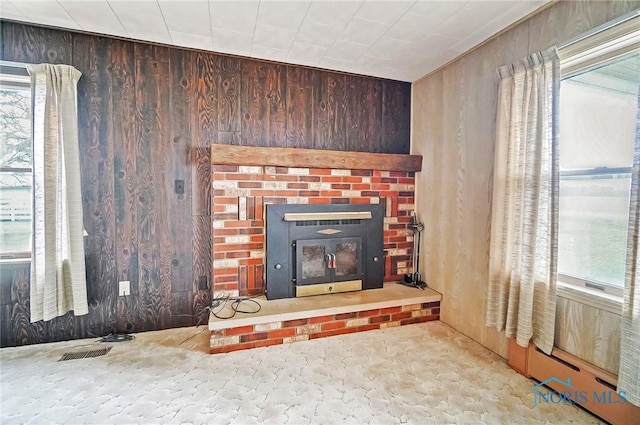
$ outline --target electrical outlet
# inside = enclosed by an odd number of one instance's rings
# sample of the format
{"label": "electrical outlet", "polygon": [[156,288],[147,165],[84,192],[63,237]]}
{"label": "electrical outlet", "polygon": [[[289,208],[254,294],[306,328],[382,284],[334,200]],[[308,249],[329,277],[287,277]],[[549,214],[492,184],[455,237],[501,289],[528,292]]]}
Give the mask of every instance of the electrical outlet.
{"label": "electrical outlet", "polygon": [[130,294],[130,281],[120,281],[119,284],[119,296],[129,296]]}

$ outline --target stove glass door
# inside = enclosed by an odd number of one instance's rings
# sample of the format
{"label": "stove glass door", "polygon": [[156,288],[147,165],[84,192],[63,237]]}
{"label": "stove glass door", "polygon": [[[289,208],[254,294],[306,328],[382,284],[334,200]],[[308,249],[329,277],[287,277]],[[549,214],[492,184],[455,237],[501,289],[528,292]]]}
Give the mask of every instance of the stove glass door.
{"label": "stove glass door", "polygon": [[295,285],[305,285],[362,279],[362,238],[358,237],[346,238],[303,240],[296,241],[296,262]]}

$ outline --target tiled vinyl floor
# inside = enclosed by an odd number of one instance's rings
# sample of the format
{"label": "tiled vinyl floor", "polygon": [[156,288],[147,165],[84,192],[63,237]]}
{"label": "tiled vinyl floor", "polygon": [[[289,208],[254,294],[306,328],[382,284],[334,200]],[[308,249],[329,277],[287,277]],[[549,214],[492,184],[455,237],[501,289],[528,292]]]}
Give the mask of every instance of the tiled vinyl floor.
{"label": "tiled vinyl floor", "polygon": [[217,355],[208,355],[208,333],[205,326],[139,334],[134,341],[111,344],[114,348],[104,357],[57,362],[63,352],[105,345],[91,340],[65,342],[0,350],[0,423],[63,424],[89,423],[114,424],[134,423],[289,424],[581,424],[601,423],[596,418],[572,405],[533,405],[533,383],[510,369],[504,360],[441,322],[426,323]]}

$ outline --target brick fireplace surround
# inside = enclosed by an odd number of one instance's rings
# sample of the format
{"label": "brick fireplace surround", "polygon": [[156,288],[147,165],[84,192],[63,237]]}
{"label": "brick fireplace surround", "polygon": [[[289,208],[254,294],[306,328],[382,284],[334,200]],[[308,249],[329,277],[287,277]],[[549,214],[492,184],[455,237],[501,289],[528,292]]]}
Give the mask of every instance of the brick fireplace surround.
{"label": "brick fireplace surround", "polygon": [[[211,153],[212,250],[213,259],[212,288],[215,294],[223,292],[233,295],[259,296],[264,294],[265,227],[264,206],[270,204],[383,204],[385,208],[384,226],[385,282],[398,281],[411,271],[411,257],[413,246],[413,232],[409,227],[414,215],[415,183],[415,171],[419,171],[421,158],[408,155],[391,155],[274,148],[254,148],[213,145]],[[320,317],[301,318],[295,321],[279,324],[233,327],[233,322],[229,321],[228,329],[221,329],[219,324],[212,327],[211,352],[216,353],[298,340],[300,333],[322,336],[380,328],[380,323],[391,322],[396,326],[439,318],[439,301],[431,303],[393,306],[383,310],[357,311]],[[336,168],[336,157],[353,157],[353,161],[345,160],[339,163],[342,168]],[[367,169],[367,163],[374,165],[382,163],[384,169]],[[391,165],[377,160],[392,157]],[[267,334],[265,326],[276,326]]]}
{"label": "brick fireplace surround", "polygon": [[265,251],[264,204],[385,204],[385,214],[384,220],[385,281],[397,281],[406,273],[410,272],[410,257],[413,245],[413,232],[406,227],[411,222],[414,209],[414,172],[279,167],[212,165],[212,208],[214,268],[213,281],[213,292],[236,292],[241,295],[260,295],[264,293],[263,266]]}

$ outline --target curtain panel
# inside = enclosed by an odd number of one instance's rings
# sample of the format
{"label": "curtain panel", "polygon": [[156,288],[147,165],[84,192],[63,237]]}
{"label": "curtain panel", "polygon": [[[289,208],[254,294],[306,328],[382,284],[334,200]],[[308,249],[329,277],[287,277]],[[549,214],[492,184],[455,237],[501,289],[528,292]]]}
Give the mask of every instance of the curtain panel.
{"label": "curtain panel", "polygon": [[555,316],[557,272],[557,247],[559,188],[558,129],[559,61],[555,47],[498,69],[499,93],[496,126],[496,145],[494,170],[488,295],[487,302],[486,325],[505,331],[507,337],[515,336],[518,344],[525,347],[532,341],[547,354],[553,349]]}
{"label": "curtain panel", "polygon": [[638,95],[638,107],[634,147],[627,242],[627,253],[621,329],[620,366],[618,376],[618,391],[624,391],[629,402],[640,407],[640,367],[638,363],[640,356],[640,211],[640,89]]}
{"label": "curtain panel", "polygon": [[77,115],[77,83],[81,75],[79,71],[68,65],[37,64],[27,66],[31,79],[33,122],[33,218],[30,302],[31,310],[31,322],[50,320],[71,311],[76,315],[88,314],[83,233],[83,218]]}

